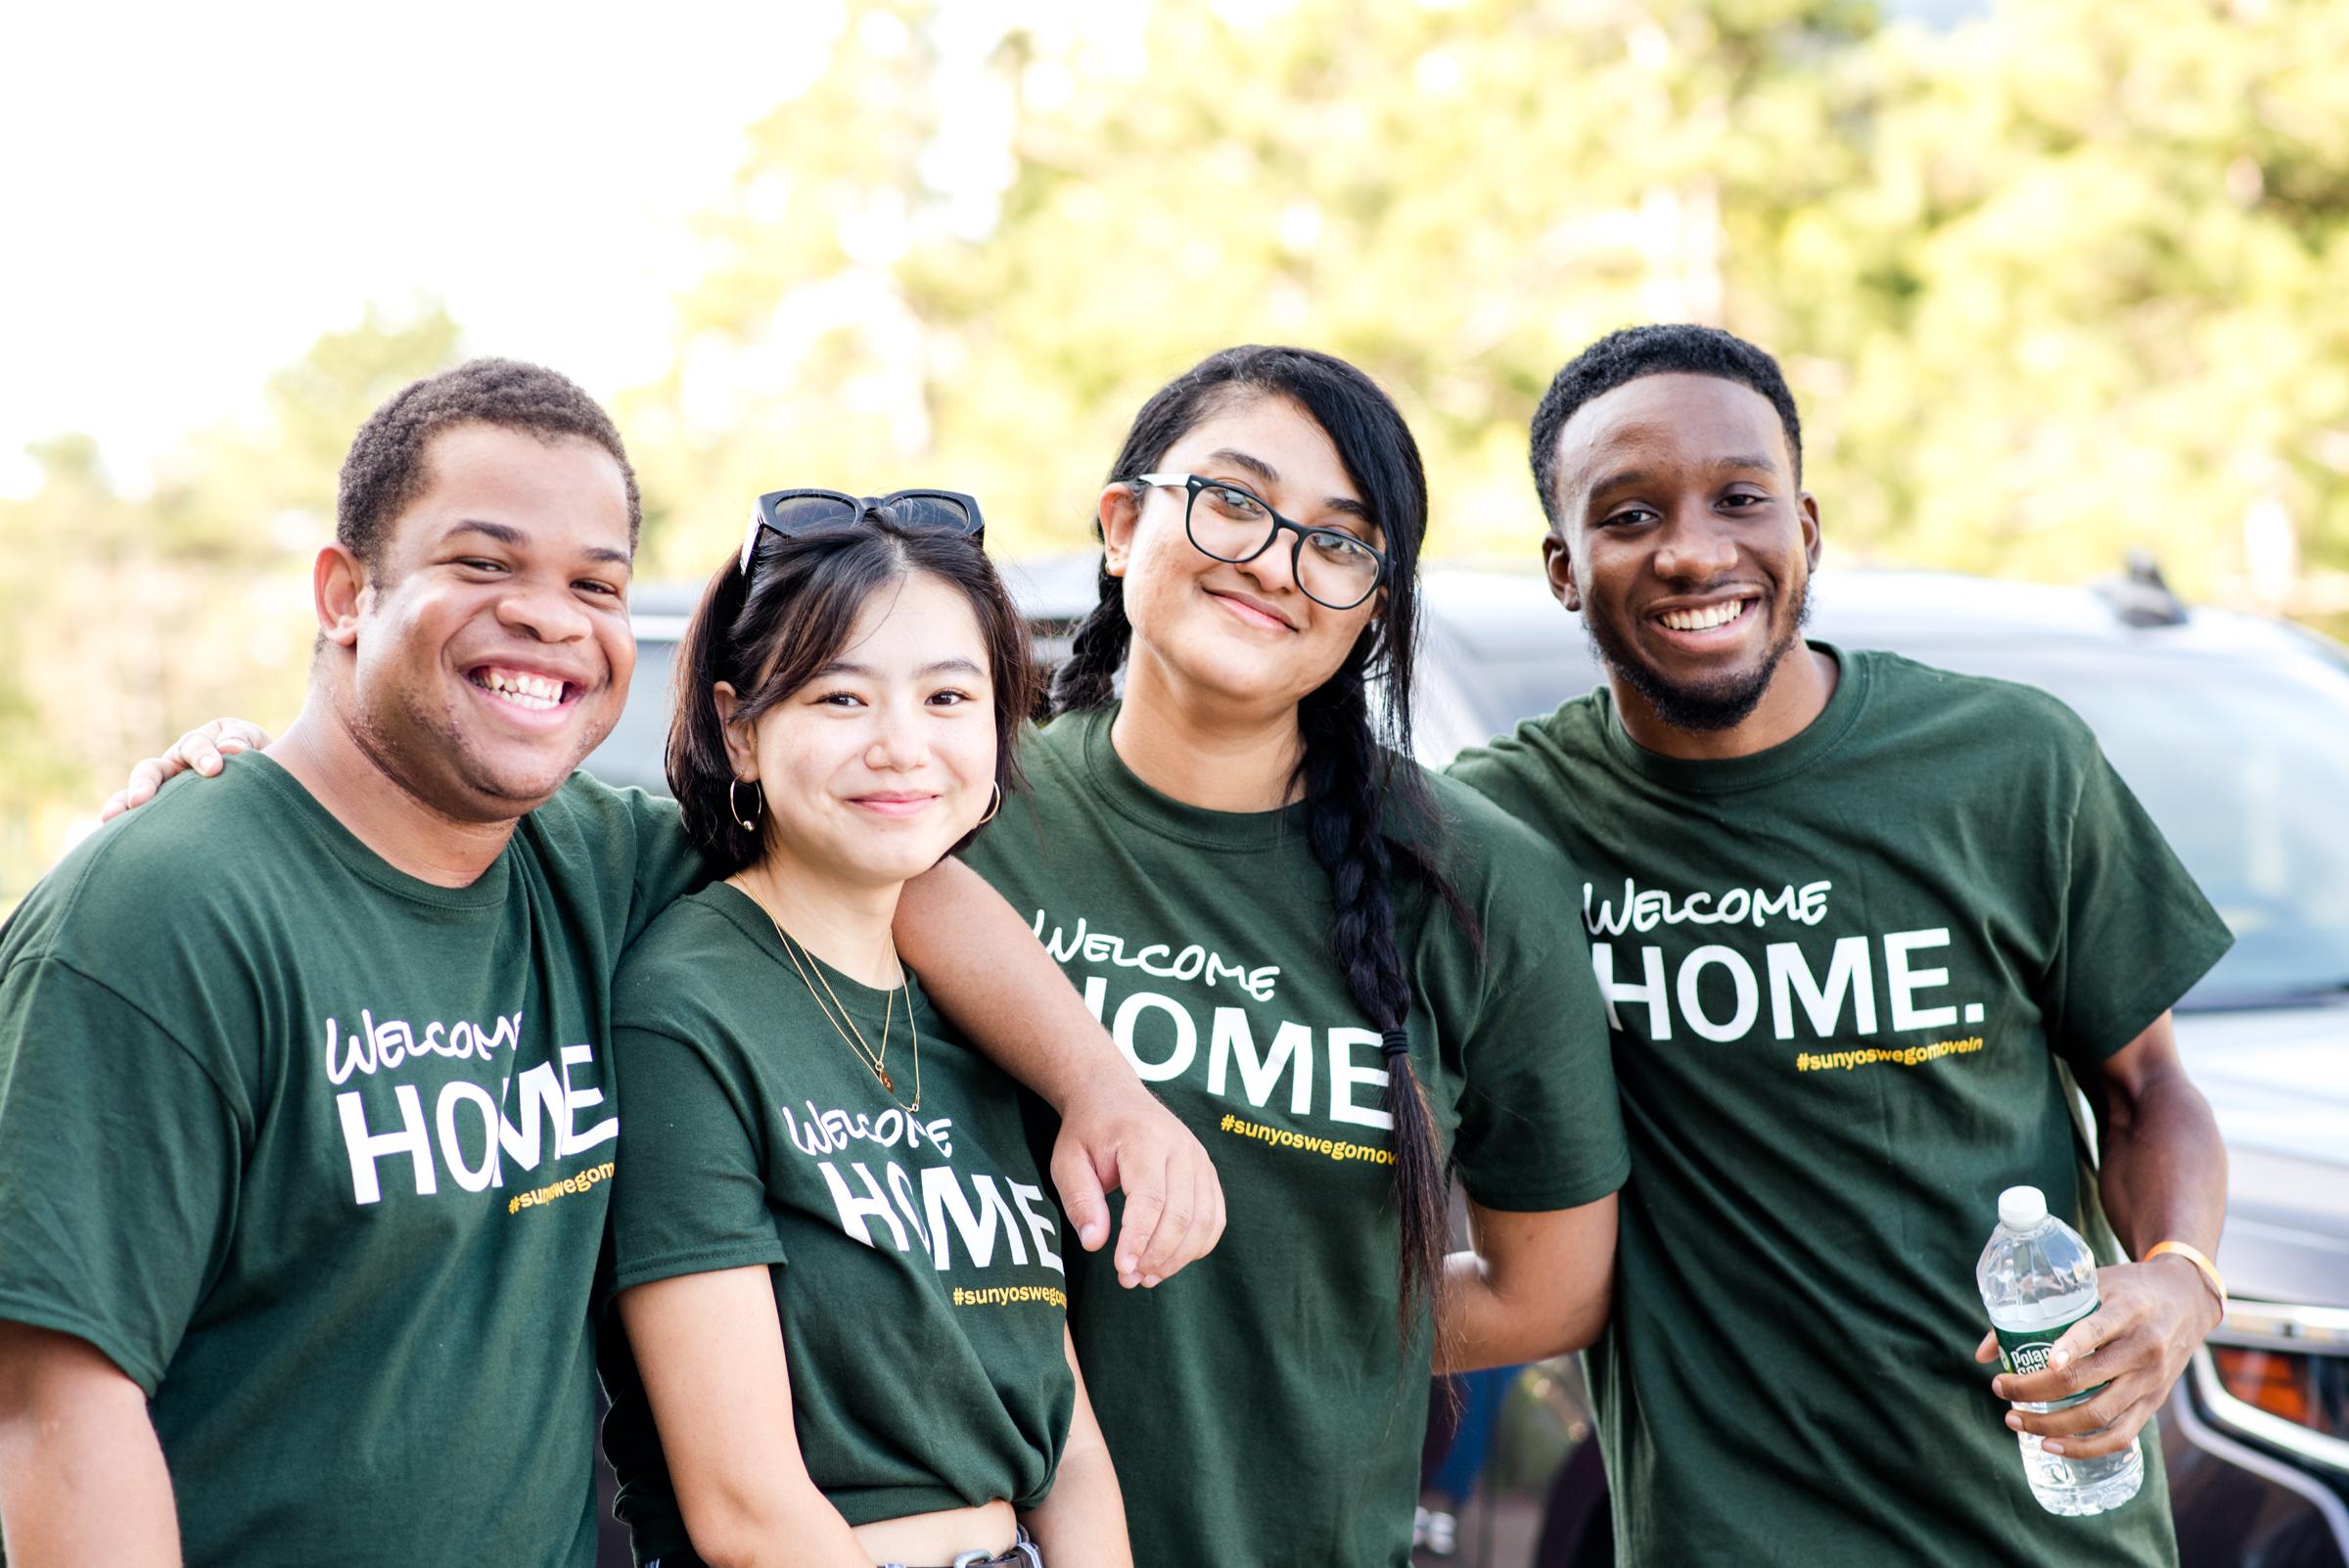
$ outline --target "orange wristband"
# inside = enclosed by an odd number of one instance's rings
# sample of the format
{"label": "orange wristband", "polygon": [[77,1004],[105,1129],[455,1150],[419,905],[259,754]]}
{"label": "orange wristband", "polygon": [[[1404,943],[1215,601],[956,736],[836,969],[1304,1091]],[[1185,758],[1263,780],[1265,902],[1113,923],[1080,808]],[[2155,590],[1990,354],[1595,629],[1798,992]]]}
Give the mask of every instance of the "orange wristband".
{"label": "orange wristband", "polygon": [[2147,1262],[2164,1253],[2171,1253],[2183,1257],[2199,1270],[2216,1294],[2224,1314],[2229,1304],[2229,1295],[2223,1278],[2210,1259],[2197,1249],[2187,1243],[2175,1240],[2163,1240],[2150,1247],[2140,1261]]}

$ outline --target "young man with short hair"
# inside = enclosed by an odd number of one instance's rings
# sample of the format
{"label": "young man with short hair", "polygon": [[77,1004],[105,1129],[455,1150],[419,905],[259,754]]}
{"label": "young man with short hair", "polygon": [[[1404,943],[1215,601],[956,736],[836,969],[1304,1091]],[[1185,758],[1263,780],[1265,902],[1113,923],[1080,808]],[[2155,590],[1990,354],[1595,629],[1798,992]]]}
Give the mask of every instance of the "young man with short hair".
{"label": "young man with short hair", "polygon": [[[317,556],[313,585],[321,632],[304,711],[278,742],[96,834],[43,882],[0,932],[0,1538],[13,1567],[494,1563],[503,1568],[582,1568],[594,1559],[590,1307],[620,1110],[606,1038],[613,967],[632,936],[699,875],[670,808],[574,772],[619,716],[635,658],[625,600],[640,513],[625,450],[602,408],[552,371],[491,359],[414,384],[374,413],[354,441],[341,479],[337,539]],[[1146,1096],[1017,917],[969,874],[951,865],[898,935],[936,992],[1031,1082],[1091,1123],[1054,1167],[1095,1246],[1107,1228],[1087,1160],[1200,1215],[1163,1254],[1137,1200],[1121,1250],[1150,1244],[1135,1272],[1168,1272],[1220,1226],[1203,1151]]]}
{"label": "young man with short hair", "polygon": [[[2223,1305],[2199,1259],[2217,1246],[2226,1172],[2213,1118],[2178,1064],[2169,1010],[2232,939],[2077,717],[2043,692],[1802,639],[1820,511],[1802,484],[1799,418],[1771,356],[1716,329],[1666,325],[1611,334],[1561,370],[1533,422],[1533,467],[1550,528],[1543,548],[1553,591],[1586,620],[1607,685],[1456,762],[1454,773],[1549,834],[1583,872],[1572,890],[1608,1005],[1634,1167],[1623,1200],[1616,1312],[1590,1362],[1621,1554],[1629,1564],[2163,1564],[2176,1555],[2150,1417]],[[2062,1335],[2056,1370],[1985,1383],[1973,1269],[2003,1187],[2030,1182],[2077,1225],[2086,1202],[2060,1062],[2086,1091],[2103,1152],[2096,1196],[2134,1257],[2101,1270],[2102,1309]],[[2018,1423],[2077,1458],[2140,1443],[2148,1474],[2137,1499],[2099,1517],[2056,1518],[2031,1498],[2010,1427]],[[2007,1415],[2004,1400],[2052,1401],[2099,1385],[2095,1398],[2063,1412]]]}

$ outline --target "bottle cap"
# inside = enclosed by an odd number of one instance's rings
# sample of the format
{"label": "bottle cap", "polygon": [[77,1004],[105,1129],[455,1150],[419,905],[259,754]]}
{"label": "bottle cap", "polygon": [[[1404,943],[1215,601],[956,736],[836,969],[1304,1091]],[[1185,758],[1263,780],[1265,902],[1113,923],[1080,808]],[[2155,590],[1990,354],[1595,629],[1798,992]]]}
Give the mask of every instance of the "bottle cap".
{"label": "bottle cap", "polygon": [[2036,1186],[2020,1185],[2002,1190],[1998,1200],[1999,1221],[2011,1229],[2026,1230],[2035,1227],[2047,1219],[2048,1209],[2044,1193]]}

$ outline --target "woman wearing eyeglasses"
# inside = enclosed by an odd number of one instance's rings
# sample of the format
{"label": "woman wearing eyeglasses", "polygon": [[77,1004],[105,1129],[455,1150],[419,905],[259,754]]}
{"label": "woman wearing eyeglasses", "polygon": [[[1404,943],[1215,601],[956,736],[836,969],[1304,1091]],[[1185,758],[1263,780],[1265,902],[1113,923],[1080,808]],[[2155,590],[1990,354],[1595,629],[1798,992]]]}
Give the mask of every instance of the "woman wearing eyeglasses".
{"label": "woman wearing eyeglasses", "polygon": [[601,1357],[614,1407],[605,1431],[638,1561],[666,1568],[787,1563],[802,1568],[1003,1563],[1129,1564],[1117,1484],[1068,1345],[1064,1270],[1074,1257],[1028,1144],[1011,1081],[949,1032],[891,945],[899,891],[992,816],[1018,776],[1011,741],[1032,692],[1024,626],[981,550],[977,504],[947,492],[904,492],[873,502],[817,490],[763,496],[741,556],[714,578],[685,636],[668,771],[689,837],[723,878],[660,916],[625,959],[615,987],[614,1043],[625,1103],[610,1222],[616,1295]]}
{"label": "woman wearing eyeglasses", "polygon": [[[1138,1563],[1406,1564],[1431,1360],[1448,1371],[1532,1360],[1589,1344],[1607,1313],[1617,1191],[1628,1170],[1600,1003],[1574,912],[1537,901],[1568,881],[1551,848],[1482,801],[1408,761],[1417,556],[1428,514],[1417,448],[1395,405],[1357,368],[1307,349],[1241,347],[1211,356],[1143,406],[1099,494],[1100,595],[1054,685],[1054,717],[1024,750],[1030,785],[968,858],[1025,914],[1152,1088],[1210,1145],[1230,1218],[1216,1259],[1145,1294],[1121,1292],[1109,1271],[1071,1259],[1075,1338],[1119,1474]],[[1446,1256],[1446,1164],[1465,1184],[1476,1250]]]}

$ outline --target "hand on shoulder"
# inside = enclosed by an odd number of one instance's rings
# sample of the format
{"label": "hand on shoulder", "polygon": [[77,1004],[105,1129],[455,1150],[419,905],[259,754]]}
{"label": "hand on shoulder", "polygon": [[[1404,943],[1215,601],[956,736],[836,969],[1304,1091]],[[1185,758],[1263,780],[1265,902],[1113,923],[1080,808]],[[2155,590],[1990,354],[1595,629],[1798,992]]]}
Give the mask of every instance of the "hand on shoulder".
{"label": "hand on shoulder", "polygon": [[102,823],[150,802],[162,783],[181,772],[192,770],[204,777],[214,777],[221,771],[224,758],[246,751],[260,751],[270,744],[271,736],[256,723],[225,716],[189,730],[161,755],[143,760],[134,765],[124,788],[109,797],[99,811]]}

